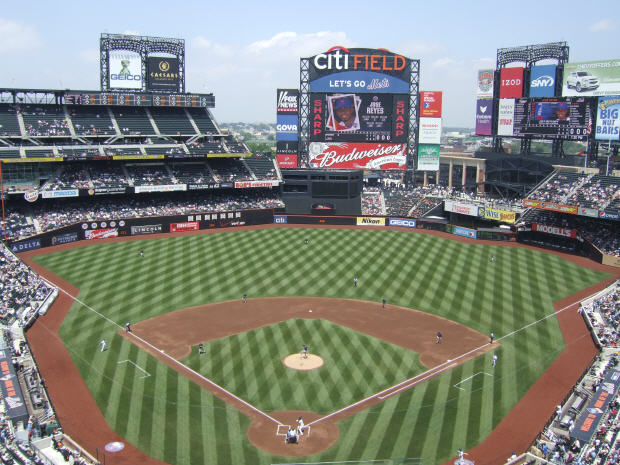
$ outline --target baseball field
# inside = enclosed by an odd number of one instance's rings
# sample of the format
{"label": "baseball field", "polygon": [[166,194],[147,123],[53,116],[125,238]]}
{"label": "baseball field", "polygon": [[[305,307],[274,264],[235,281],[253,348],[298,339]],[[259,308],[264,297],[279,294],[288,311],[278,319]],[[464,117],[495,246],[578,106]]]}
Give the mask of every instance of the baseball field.
{"label": "baseball field", "polygon": [[[42,318],[34,328],[55,340],[57,333],[110,429],[152,458],[171,464],[263,464],[410,458],[421,458],[424,464],[438,464],[454,456],[458,448],[470,449],[483,441],[573,340],[563,340],[553,303],[612,277],[609,273],[576,265],[562,257],[529,248],[456,241],[427,234],[396,230],[267,227],[223,231],[214,233],[112,241],[40,251],[30,259],[64,283],[65,296],[77,297],[57,331]],[[298,450],[282,449],[276,426],[301,412],[314,424]],[[317,370],[299,371],[284,367],[282,358],[300,351],[304,343],[325,362]],[[348,407],[406,380],[416,380],[362,408]],[[443,331],[443,344],[436,344],[436,331]],[[207,354],[198,354],[197,343],[203,342]],[[125,322],[132,322],[132,335],[124,332]],[[105,339],[109,350],[100,351],[100,340]],[[495,343],[488,345],[489,333],[495,333]],[[492,355],[498,355],[497,367],[492,367]],[[347,413],[329,417],[340,410]]]}

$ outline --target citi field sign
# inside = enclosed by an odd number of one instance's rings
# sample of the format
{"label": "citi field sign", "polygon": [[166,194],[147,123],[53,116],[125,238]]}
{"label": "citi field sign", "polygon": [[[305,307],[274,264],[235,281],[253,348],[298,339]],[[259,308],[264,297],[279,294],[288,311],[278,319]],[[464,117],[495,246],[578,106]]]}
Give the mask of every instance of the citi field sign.
{"label": "citi field sign", "polygon": [[408,93],[411,73],[411,59],[384,49],[365,49],[361,48],[349,49],[338,46],[330,48],[327,52],[308,58],[309,64],[310,91],[317,92],[349,91],[362,92]]}

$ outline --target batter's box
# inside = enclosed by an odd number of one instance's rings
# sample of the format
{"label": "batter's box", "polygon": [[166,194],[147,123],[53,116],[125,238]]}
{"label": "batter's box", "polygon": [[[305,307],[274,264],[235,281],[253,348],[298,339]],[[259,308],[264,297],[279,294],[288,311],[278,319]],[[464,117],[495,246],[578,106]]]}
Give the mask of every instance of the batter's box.
{"label": "batter's box", "polygon": [[485,375],[493,377],[493,375],[485,372],[479,372],[465,379],[460,382],[455,384],[454,387],[463,391],[465,391],[465,389],[458,386],[461,384],[471,380],[472,379],[476,376],[479,375]]}
{"label": "batter's box", "polygon": [[132,364],[135,368],[141,371],[144,375],[139,378],[145,378],[150,376],[150,374],[146,371],[137,365],[133,362],[129,360],[124,360],[126,361],[120,361],[116,364],[119,365],[123,363],[128,363]]}

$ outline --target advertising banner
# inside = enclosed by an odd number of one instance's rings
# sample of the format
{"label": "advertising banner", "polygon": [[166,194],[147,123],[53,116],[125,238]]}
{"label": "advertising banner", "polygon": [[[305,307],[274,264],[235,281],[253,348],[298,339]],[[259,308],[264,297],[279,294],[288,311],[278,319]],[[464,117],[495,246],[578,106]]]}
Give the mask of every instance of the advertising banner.
{"label": "advertising banner", "polygon": [[298,113],[299,97],[299,89],[277,89],[277,114],[285,114]]}
{"label": "advertising banner", "polygon": [[529,97],[555,97],[556,70],[557,66],[555,65],[540,65],[538,66],[532,66],[530,74],[530,88]]}
{"label": "advertising banner", "polygon": [[483,217],[486,219],[493,220],[501,222],[514,224],[516,220],[516,212],[507,211],[493,208],[481,207],[478,214],[483,213]]}
{"label": "advertising banner", "polygon": [[291,155],[276,153],[276,159],[277,163],[280,168],[294,168],[298,167],[298,154]]}
{"label": "advertising banner", "polygon": [[440,144],[441,139],[442,123],[441,118],[437,118],[419,117],[419,143],[432,144]]}
{"label": "advertising banner", "polygon": [[32,203],[39,199],[39,191],[36,189],[28,189],[24,194],[24,199],[28,202]]}
{"label": "advertising banner", "polygon": [[170,232],[192,231],[199,230],[199,222],[197,221],[190,221],[192,222],[172,223],[170,225]]}
{"label": "advertising banner", "polygon": [[620,220],[620,216],[618,212],[612,211],[599,211],[599,218],[609,219],[617,221]]}
{"label": "advertising banner", "polygon": [[523,67],[513,67],[509,68],[502,68],[500,74],[500,93],[499,97],[502,99],[509,98],[518,98],[523,97]]}
{"label": "advertising banner", "polygon": [[436,144],[418,144],[417,170],[423,171],[438,171],[440,162],[440,145]]}
{"label": "advertising banner", "polygon": [[43,191],[41,193],[42,198],[46,199],[53,198],[79,197],[79,189],[67,189],[65,190]]}
{"label": "advertising banner", "polygon": [[414,230],[417,226],[416,220],[412,219],[404,218],[389,218],[388,221],[388,226],[396,226],[401,227],[414,228]]}
{"label": "advertising banner", "polygon": [[420,91],[420,117],[442,117],[442,91]]}
{"label": "advertising banner", "polygon": [[477,230],[462,227],[458,226],[455,226],[454,229],[453,234],[461,236],[476,239],[477,237]]}
{"label": "advertising banner", "polygon": [[6,411],[6,413],[13,422],[21,421],[28,422],[29,413],[23,395],[20,384],[13,366],[11,353],[5,349],[0,351],[0,387],[1,395]]}
{"label": "advertising banner", "polygon": [[165,192],[180,191],[187,191],[187,184],[171,184],[169,185],[148,185],[136,186],[134,187],[135,193]]}
{"label": "advertising banner", "polygon": [[283,215],[274,215],[274,223],[277,224],[287,224],[288,222],[288,217]]}
{"label": "advertising banner", "polygon": [[179,63],[178,58],[172,57],[147,57],[147,91],[157,91],[180,92]]}
{"label": "advertising banner", "polygon": [[475,135],[492,135],[493,119],[493,101],[488,99],[478,99],[476,106],[476,118]]}
{"label": "advertising banner", "polygon": [[109,51],[109,89],[131,89],[138,90],[142,88],[142,73],[141,58],[140,54],[131,51],[123,50]]}
{"label": "advertising banner", "polygon": [[356,224],[359,226],[385,226],[385,218],[363,217],[357,217],[356,220]]}
{"label": "advertising banner", "polygon": [[477,86],[477,99],[493,99],[494,81],[494,69],[482,69],[478,71]]}
{"label": "advertising banner", "polygon": [[562,96],[616,96],[620,95],[620,60],[614,59],[615,60],[583,62],[568,63],[564,65],[563,83],[562,92]]}
{"label": "advertising banner", "polygon": [[71,233],[66,233],[52,236],[51,241],[51,245],[53,246],[58,245],[75,242],[78,240],[78,233],[76,232],[69,232]]}
{"label": "advertising banner", "polygon": [[597,118],[595,140],[620,141],[620,97],[598,97],[597,114]]}
{"label": "advertising banner", "polygon": [[613,369],[608,371],[585,409],[580,415],[575,422],[574,428],[570,432],[571,438],[577,438],[585,444],[589,442],[594,434],[598,429],[599,422],[607,412],[610,403],[616,396],[620,382],[620,371]]}
{"label": "advertising banner", "polygon": [[552,97],[536,99],[515,99],[514,113],[513,136],[530,135],[536,138],[582,140],[586,138],[590,125],[590,101],[584,98],[572,98]]}
{"label": "advertising banner", "polygon": [[310,82],[310,88],[311,92],[332,92],[336,91],[343,92],[368,93],[405,93],[409,91],[409,83],[401,79],[391,76],[375,72],[357,71],[350,71],[322,77]]}
{"label": "advertising banner", "polygon": [[315,168],[356,169],[405,169],[407,149],[406,144],[374,143],[326,143],[314,142],[309,144],[309,159],[310,167]]}
{"label": "advertising banner", "polygon": [[446,200],[444,204],[444,210],[448,212],[470,216],[478,216],[478,206],[470,204],[461,203],[454,201],[450,200]]}
{"label": "advertising banner", "polygon": [[504,136],[512,136],[514,128],[514,117],[515,99],[500,99],[498,111],[498,124],[497,135]]}
{"label": "advertising banner", "polygon": [[156,224],[152,225],[145,225],[131,226],[131,235],[142,235],[162,233],[163,229],[162,224]]}
{"label": "advertising banner", "polygon": [[38,238],[31,239],[17,242],[10,244],[10,250],[14,253],[18,253],[30,250],[41,248],[41,240]]}
{"label": "advertising banner", "polygon": [[536,223],[532,223],[532,231],[536,231],[554,235],[572,238],[577,238],[577,232],[571,229],[548,225]]}
{"label": "advertising banner", "polygon": [[276,137],[276,141],[298,141],[298,114],[277,114]]}
{"label": "advertising banner", "polygon": [[208,184],[188,184],[188,190],[198,190],[215,189],[219,189],[221,184],[217,183],[210,183]]}
{"label": "advertising banner", "polygon": [[240,181],[234,183],[234,188],[255,188],[274,187],[279,185],[279,180],[267,180],[265,181]]}
{"label": "advertising banner", "polygon": [[578,214],[578,207],[576,206],[566,205],[553,202],[546,202],[537,200],[529,199],[523,199],[522,203],[524,207],[528,207],[537,208],[545,210],[557,211],[559,212],[573,214]]}
{"label": "advertising banner", "polygon": [[104,229],[85,230],[85,239],[89,240],[96,239],[100,239],[114,237],[118,236],[118,228],[102,228]]}
{"label": "advertising banner", "polygon": [[313,93],[310,98],[311,108],[312,127],[310,137],[311,141],[328,142],[406,142],[408,133],[409,101],[408,95],[359,94],[349,93],[325,94]]}
{"label": "advertising banner", "polygon": [[89,189],[88,194],[91,195],[97,195],[120,194],[125,194],[128,190],[124,187],[99,187],[94,189]]}

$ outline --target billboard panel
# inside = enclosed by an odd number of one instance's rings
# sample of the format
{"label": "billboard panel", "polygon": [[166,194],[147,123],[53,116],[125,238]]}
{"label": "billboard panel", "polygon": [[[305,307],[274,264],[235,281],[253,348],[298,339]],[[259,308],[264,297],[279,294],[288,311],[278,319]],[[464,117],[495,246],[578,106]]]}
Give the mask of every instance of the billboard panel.
{"label": "billboard panel", "polygon": [[131,51],[121,50],[109,52],[109,65],[110,69],[109,80],[109,89],[134,89],[138,90],[142,88],[142,73],[141,58],[140,54]]}
{"label": "billboard panel", "polygon": [[555,97],[556,70],[557,66],[555,65],[540,65],[531,67],[530,80],[530,86],[529,97]]}
{"label": "billboard panel", "polygon": [[442,91],[421,91],[420,94],[420,116],[425,117],[442,117]]}
{"label": "billboard panel", "polygon": [[500,99],[498,111],[498,118],[497,135],[506,136],[513,136],[514,119],[515,99]]}
{"label": "billboard panel", "polygon": [[595,139],[609,141],[611,140],[618,141],[620,132],[620,97],[598,97],[597,114],[597,119]]}
{"label": "billboard panel", "polygon": [[276,141],[298,141],[298,114],[277,114],[276,137]]}
{"label": "billboard panel", "polygon": [[523,96],[523,67],[512,67],[510,68],[502,68],[500,74],[500,98],[519,98]]}
{"label": "billboard panel", "polygon": [[405,169],[407,150],[407,144],[381,143],[329,143],[311,142],[309,146],[309,159],[310,167],[315,168],[356,169]]}
{"label": "billboard panel", "polygon": [[442,126],[442,122],[441,118],[435,118],[421,117],[419,120],[419,143],[434,144],[440,144]]}
{"label": "billboard panel", "polygon": [[516,99],[514,110],[514,127],[513,132],[514,136],[527,135],[538,138],[555,139],[583,140],[587,137],[590,115],[589,101],[584,98],[544,98],[540,99]]}
{"label": "billboard panel", "polygon": [[478,71],[477,86],[477,99],[489,99],[493,98],[494,84],[494,69],[483,69]]}
{"label": "billboard panel", "polygon": [[436,144],[418,144],[418,157],[417,170],[424,171],[439,171],[440,151],[440,145]]}
{"label": "billboard panel", "polygon": [[357,48],[351,49],[340,47],[334,47],[326,52],[308,58],[309,67],[310,92],[396,93],[408,93],[411,73],[410,59],[386,50]]}
{"label": "billboard panel", "polygon": [[298,113],[299,93],[299,89],[277,89],[277,114],[285,114]]}
{"label": "billboard panel", "polygon": [[298,167],[298,154],[290,155],[277,153],[276,158],[278,166],[282,168],[294,168]]}
{"label": "billboard panel", "polygon": [[179,63],[178,58],[166,57],[147,57],[147,90],[152,91],[157,91],[180,92]]}
{"label": "billboard panel", "polygon": [[406,142],[408,130],[409,99],[407,95],[402,95],[338,93],[334,94],[312,93],[311,98],[312,128],[310,136],[310,141],[331,142],[347,141],[358,142]]}
{"label": "billboard panel", "polygon": [[488,99],[478,99],[476,106],[476,120],[475,135],[492,135],[493,117],[493,101]]}
{"label": "billboard panel", "polygon": [[607,96],[620,95],[620,60],[614,59],[615,60],[568,63],[564,65],[562,96]]}

